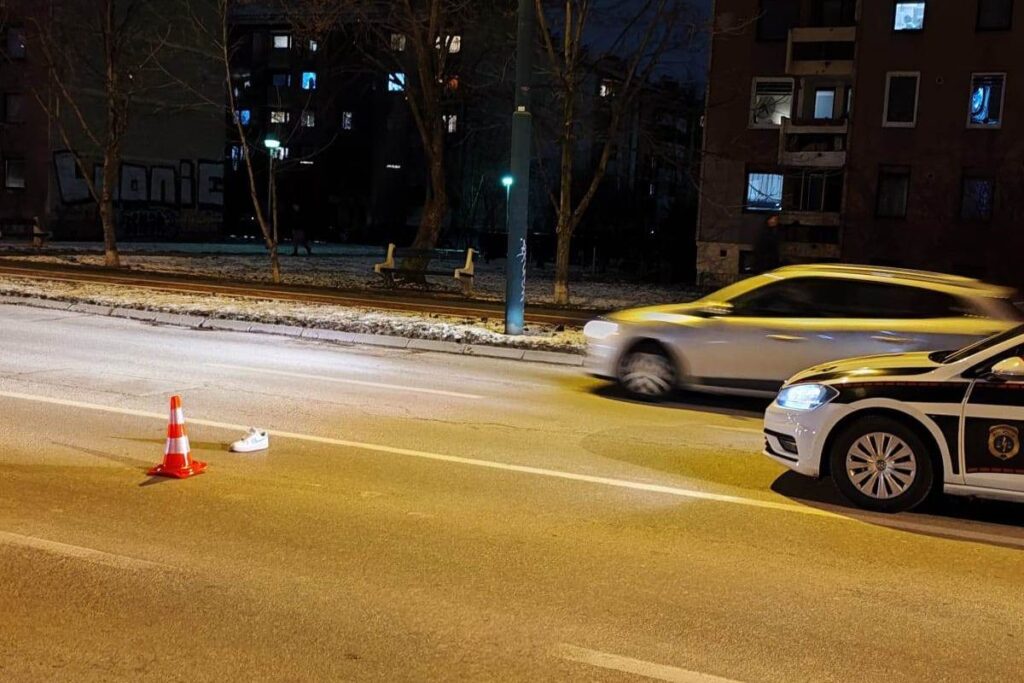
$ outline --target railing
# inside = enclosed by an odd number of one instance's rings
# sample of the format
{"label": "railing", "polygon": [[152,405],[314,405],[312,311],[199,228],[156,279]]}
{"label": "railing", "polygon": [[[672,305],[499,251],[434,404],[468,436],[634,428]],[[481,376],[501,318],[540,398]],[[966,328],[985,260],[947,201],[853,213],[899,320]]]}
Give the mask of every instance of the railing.
{"label": "railing", "polygon": [[846,165],[848,125],[846,120],[793,121],[784,117],[780,127],[779,150],[779,163],[784,166],[797,167],[840,168]]}
{"label": "railing", "polygon": [[786,72],[795,76],[845,76],[852,75],[856,40],[856,27],[803,27],[791,29],[788,38],[787,63]]}

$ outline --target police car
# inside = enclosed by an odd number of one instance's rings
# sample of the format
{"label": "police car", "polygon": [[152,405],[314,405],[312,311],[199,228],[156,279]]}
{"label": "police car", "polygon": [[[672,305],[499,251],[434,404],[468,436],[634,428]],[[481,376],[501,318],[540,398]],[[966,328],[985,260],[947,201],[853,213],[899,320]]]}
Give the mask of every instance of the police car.
{"label": "police car", "polygon": [[897,354],[857,358],[823,364],[797,374],[786,383],[765,414],[765,455],[799,473],[812,477],[830,476],[844,496],[861,507],[890,513],[913,508],[941,486],[945,493],[1024,502],[1024,454],[1021,443],[1024,426],[1024,325],[1020,325],[955,351]]}

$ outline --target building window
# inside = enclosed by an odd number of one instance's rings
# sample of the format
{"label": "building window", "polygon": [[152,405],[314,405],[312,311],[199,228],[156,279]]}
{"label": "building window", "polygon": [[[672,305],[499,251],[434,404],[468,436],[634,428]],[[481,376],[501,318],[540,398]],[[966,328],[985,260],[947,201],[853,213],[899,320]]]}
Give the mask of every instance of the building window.
{"label": "building window", "polygon": [[917,104],[919,89],[919,73],[901,72],[889,72],[887,76],[885,105],[883,119],[883,125],[887,127],[912,127],[916,126]]}
{"label": "building window", "polygon": [[10,59],[21,60],[26,58],[26,41],[24,28],[19,27],[11,27],[6,30],[6,51],[7,55]]}
{"label": "building window", "polygon": [[879,174],[876,213],[878,217],[895,218],[905,218],[907,214],[909,183],[909,170],[904,168],[882,168]]}
{"label": "building window", "polygon": [[301,82],[301,86],[303,90],[317,90],[317,72],[307,71],[302,73]]}
{"label": "building window", "polygon": [[841,171],[804,171],[799,173],[794,173],[786,176],[784,184],[786,191],[785,205],[787,209],[799,211],[822,213],[836,213],[841,210],[844,176]]}
{"label": "building window", "polygon": [[407,40],[405,34],[395,33],[390,34],[390,47],[392,51],[399,52],[405,51]]}
{"label": "building window", "polygon": [[613,97],[616,93],[617,89],[615,81],[608,79],[602,79],[599,86],[599,96],[603,98]]}
{"label": "building window", "polygon": [[1001,126],[1002,120],[1002,112],[1005,89],[1005,74],[973,74],[972,79],[969,109],[968,127],[977,128],[997,128]]}
{"label": "building window", "polygon": [[783,186],[783,175],[774,173],[757,173],[749,172],[747,176],[747,184],[745,209],[749,211],[780,211],[782,206]]}
{"label": "building window", "polygon": [[312,128],[316,126],[316,121],[315,112],[311,111],[306,111],[302,113],[302,117],[301,122],[303,127]]}
{"label": "building window", "polygon": [[448,133],[453,133],[457,132],[458,126],[458,116],[455,114],[449,114],[442,116]]}
{"label": "building window", "polygon": [[753,84],[751,110],[749,125],[752,128],[774,128],[780,126],[783,117],[791,117],[794,84],[792,79],[777,79],[755,78]]}
{"label": "building window", "polygon": [[311,53],[316,53],[319,49],[319,45],[317,40],[312,40],[312,39],[308,41],[308,51]]}
{"label": "building window", "polygon": [[962,185],[961,220],[969,222],[989,222],[992,216],[994,201],[994,181],[990,178],[965,176]]}
{"label": "building window", "polygon": [[834,113],[836,94],[836,88],[819,88],[815,90],[814,115],[814,119],[821,120],[826,119],[830,120],[834,118]]}
{"label": "building window", "polygon": [[26,98],[23,94],[9,93],[4,95],[4,110],[3,114],[5,122],[11,124],[25,123],[26,109]]}
{"label": "building window", "polygon": [[921,31],[924,27],[926,5],[926,1],[918,1],[914,2],[895,2],[893,29],[898,32],[913,31]]}
{"label": "building window", "polygon": [[757,22],[757,39],[763,41],[783,41],[787,40],[790,29],[798,25],[800,20],[801,4],[799,0],[761,0]]}
{"label": "building window", "polygon": [[391,72],[388,77],[388,92],[402,92],[405,90],[406,76],[404,72]]}
{"label": "building window", "polygon": [[270,117],[270,122],[273,124],[287,124],[290,120],[290,114],[288,111],[280,110],[272,110]]}
{"label": "building window", "polygon": [[447,51],[451,54],[455,54],[461,52],[461,35],[452,35],[450,36],[446,36],[442,42],[442,37],[438,36],[435,42],[436,49],[441,50],[446,43],[447,45]]}
{"label": "building window", "polygon": [[237,123],[239,123],[243,126],[248,126],[251,122],[251,109],[242,109],[237,111],[236,110],[235,118]]}
{"label": "building window", "polygon": [[272,77],[272,83],[274,87],[291,87],[291,73],[275,73]]}
{"label": "building window", "polygon": [[353,126],[353,113],[350,111],[343,111],[341,119],[341,126],[343,130],[352,130]]}
{"label": "building window", "polygon": [[291,36],[287,34],[278,34],[273,36],[273,45],[275,49],[291,49]]}
{"label": "building window", "polygon": [[1013,5],[1013,0],[978,0],[977,24],[976,28],[981,31],[990,30],[1008,30],[1012,27]]}
{"label": "building window", "polygon": [[25,189],[26,185],[25,173],[26,169],[24,160],[8,159],[5,163],[5,188],[9,190],[21,190]]}

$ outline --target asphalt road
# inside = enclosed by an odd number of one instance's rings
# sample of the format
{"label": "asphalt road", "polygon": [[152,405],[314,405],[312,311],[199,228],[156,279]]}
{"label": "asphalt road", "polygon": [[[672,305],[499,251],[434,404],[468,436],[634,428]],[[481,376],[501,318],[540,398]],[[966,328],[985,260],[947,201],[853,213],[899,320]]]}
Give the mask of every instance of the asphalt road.
{"label": "asphalt road", "polygon": [[[570,369],[466,357],[341,347],[258,335],[194,331],[36,309],[0,305],[0,680],[387,680],[796,681],[1019,680],[1024,663],[1024,508],[1006,504],[947,500],[920,514],[879,518],[838,505],[829,485],[803,482],[759,455],[759,403],[697,399],[660,407],[630,403]],[[181,393],[195,457],[210,463],[208,473],[183,481],[148,478],[144,471],[162,458],[168,396]],[[228,454],[225,447],[249,423],[275,430],[269,453]]]}
{"label": "asphalt road", "polygon": [[[89,266],[26,262],[0,257],[0,275],[35,280],[113,284],[153,290],[215,296],[224,295],[253,299],[329,304],[344,306],[370,307],[379,310],[466,316],[488,319],[504,319],[504,303],[477,299],[469,299],[442,292],[429,293],[409,287],[387,290],[370,290],[348,291],[331,288],[283,284],[279,285],[241,282],[194,275],[183,276],[175,274],[128,270],[116,270]],[[526,308],[525,317],[527,322],[552,325],[581,326],[602,311],[531,305]]]}

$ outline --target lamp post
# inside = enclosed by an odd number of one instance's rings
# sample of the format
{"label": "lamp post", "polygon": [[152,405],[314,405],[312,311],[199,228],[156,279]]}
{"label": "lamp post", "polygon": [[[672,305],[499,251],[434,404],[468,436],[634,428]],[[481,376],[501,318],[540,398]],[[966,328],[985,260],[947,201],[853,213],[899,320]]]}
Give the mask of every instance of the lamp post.
{"label": "lamp post", "polygon": [[511,148],[511,174],[507,176],[508,184],[502,179],[507,191],[508,233],[506,268],[506,290],[505,333],[509,335],[521,335],[524,330],[527,252],[527,228],[528,224],[532,125],[532,116],[530,112],[530,96],[535,16],[534,0],[519,0],[518,11],[515,111],[513,115]]}

